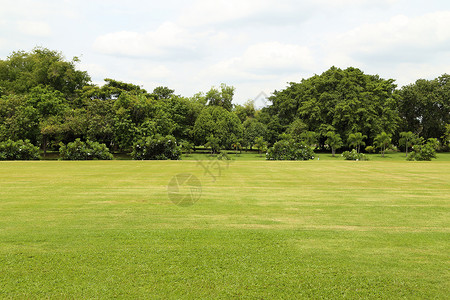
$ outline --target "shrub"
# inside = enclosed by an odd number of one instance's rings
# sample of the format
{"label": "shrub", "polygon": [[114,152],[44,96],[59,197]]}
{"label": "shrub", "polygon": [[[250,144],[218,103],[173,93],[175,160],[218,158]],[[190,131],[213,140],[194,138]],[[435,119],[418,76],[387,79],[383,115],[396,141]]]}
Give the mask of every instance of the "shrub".
{"label": "shrub", "polygon": [[76,141],[66,144],[68,145],[61,144],[59,151],[61,160],[110,160],[114,158],[105,144],[101,144],[97,142],[89,141],[84,142],[79,139],[74,140]]}
{"label": "shrub", "polygon": [[341,154],[342,158],[343,156],[345,160],[350,160],[361,161],[368,160],[368,159],[365,154],[361,153],[359,153],[354,149],[351,151],[346,151]]}
{"label": "shrub", "polygon": [[426,144],[422,144],[422,145],[418,144],[413,146],[413,152],[410,153],[407,158],[408,161],[431,161],[432,158],[436,158],[436,149],[438,146],[436,139],[429,139]]}
{"label": "shrub", "polygon": [[177,144],[176,140],[173,136],[169,135],[164,137],[160,134],[151,137],[144,138],[133,144],[132,158],[136,160],[176,160],[180,159],[181,155],[181,149]]}
{"label": "shrub", "polygon": [[23,141],[23,140],[14,141],[8,140],[0,143],[0,160],[39,160],[39,147],[35,146],[28,140]]}
{"label": "shrub", "polygon": [[301,142],[296,142],[292,139],[284,139],[275,143],[268,151],[266,155],[266,160],[307,160],[314,159],[314,153],[312,149]]}
{"label": "shrub", "polygon": [[365,149],[366,152],[369,153],[374,153],[375,152],[375,148],[372,146],[367,146]]}

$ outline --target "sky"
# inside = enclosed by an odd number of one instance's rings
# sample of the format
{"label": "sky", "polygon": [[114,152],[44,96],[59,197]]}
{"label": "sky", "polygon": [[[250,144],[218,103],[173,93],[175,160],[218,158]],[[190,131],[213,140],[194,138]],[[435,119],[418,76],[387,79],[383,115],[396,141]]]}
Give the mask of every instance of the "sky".
{"label": "sky", "polygon": [[223,83],[236,87],[234,103],[243,103],[248,100],[261,101],[261,95],[270,95],[275,90],[282,90],[291,82],[297,82],[323,72],[333,66],[341,68],[357,67],[367,74],[376,74],[385,79],[394,78],[399,87],[412,83],[419,79],[432,79],[450,71],[450,1],[446,0],[243,0],[145,1],[128,0],[0,0],[0,59],[6,59],[14,50],[30,51],[37,46],[59,51],[70,61],[76,55],[81,61],[76,68],[88,72],[95,84],[102,85],[106,77],[143,86],[146,90],[151,91],[158,86],[167,86],[180,95],[189,97]]}

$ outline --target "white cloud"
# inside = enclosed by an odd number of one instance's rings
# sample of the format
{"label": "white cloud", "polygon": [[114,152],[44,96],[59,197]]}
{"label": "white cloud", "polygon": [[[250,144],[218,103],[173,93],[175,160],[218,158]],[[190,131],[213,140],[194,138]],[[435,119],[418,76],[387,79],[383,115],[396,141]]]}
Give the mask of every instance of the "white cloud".
{"label": "white cloud", "polygon": [[166,22],[155,30],[144,33],[129,31],[122,31],[108,34],[98,37],[94,43],[94,49],[104,54],[117,55],[136,57],[148,57],[169,58],[173,59],[190,57],[195,56],[200,52],[200,38],[204,36],[197,34],[192,34],[185,29],[171,22]]}
{"label": "white cloud", "polygon": [[268,42],[264,43],[260,43],[249,46],[241,56],[235,57],[221,61],[207,68],[203,72],[203,77],[215,78],[219,82],[234,82],[239,81],[243,82],[272,80],[292,74],[296,74],[313,69],[315,64],[313,56],[310,50],[306,47],[298,45],[288,44],[284,44],[277,42]]}
{"label": "white cloud", "polygon": [[22,33],[30,36],[39,37],[47,37],[51,35],[51,29],[50,25],[44,22],[36,21],[18,21],[17,24],[18,30]]}
{"label": "white cloud", "polygon": [[402,15],[398,15],[392,18],[388,21],[375,24],[366,24],[340,35],[332,41],[332,51],[337,52],[336,56],[346,56],[359,61],[398,62],[416,62],[429,59],[429,55],[435,55],[440,51],[449,51],[450,47],[450,11],[427,14],[413,18]]}

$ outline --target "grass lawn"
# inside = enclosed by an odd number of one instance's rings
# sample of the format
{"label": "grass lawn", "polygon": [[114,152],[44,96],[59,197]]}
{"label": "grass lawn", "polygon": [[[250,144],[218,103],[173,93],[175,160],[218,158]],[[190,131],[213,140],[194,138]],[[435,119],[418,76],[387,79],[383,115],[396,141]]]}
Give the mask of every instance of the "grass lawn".
{"label": "grass lawn", "polygon": [[[195,161],[195,157],[185,161],[101,161],[79,162],[50,161],[0,162],[0,298],[75,298],[171,298],[260,298],[384,298],[447,299],[450,291],[450,161],[447,156],[434,162],[407,162],[397,157],[361,162],[344,161],[322,154],[319,161],[297,162],[281,162],[238,159],[228,164],[211,160]],[[201,196],[194,205],[186,207],[177,206],[169,200],[167,184],[179,173],[194,174],[201,182]],[[175,196],[190,195],[191,190],[185,186]]]}

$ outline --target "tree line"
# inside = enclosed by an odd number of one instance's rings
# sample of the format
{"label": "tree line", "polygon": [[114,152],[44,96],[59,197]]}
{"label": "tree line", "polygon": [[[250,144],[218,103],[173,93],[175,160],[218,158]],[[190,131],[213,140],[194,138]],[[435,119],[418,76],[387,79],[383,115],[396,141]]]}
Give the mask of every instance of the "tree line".
{"label": "tree line", "polygon": [[[311,155],[308,149],[330,150],[334,155],[337,149],[349,150],[354,149],[358,153],[378,150],[382,153],[393,145],[404,151],[412,151],[415,144],[420,148],[430,142],[436,148],[448,150],[450,131],[450,75],[445,74],[433,80],[418,79],[415,83],[399,88],[393,79],[384,79],[376,75],[368,75],[356,68],[341,69],[333,67],[323,73],[297,82],[291,82],[285,89],[273,92],[268,106],[258,110],[250,100],[241,105],[233,103],[235,88],[224,84],[188,97],[178,95],[169,87],[156,87],[150,92],[137,85],[107,78],[103,87],[92,84],[89,74],[76,68],[79,59],[66,60],[62,53],[44,48],[36,48],[29,52],[21,51],[14,52],[4,60],[0,60],[0,142],[7,143],[28,140],[30,144],[39,147],[45,154],[48,150],[57,151],[63,146],[64,153],[68,153],[67,145],[74,142],[103,144],[111,151],[135,153],[137,158],[143,158],[142,145],[151,145],[152,151],[160,151],[160,146],[154,144],[165,140],[166,145],[172,141],[188,152],[198,146],[205,146],[214,153],[224,149],[254,149],[268,154],[271,159],[308,159]],[[160,158],[176,157],[173,152]]]}

